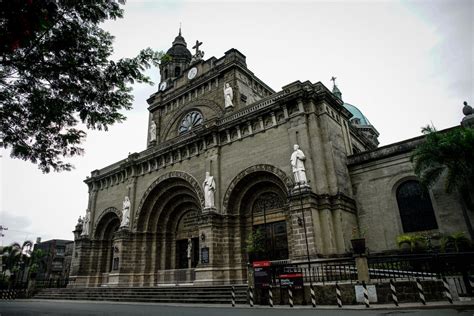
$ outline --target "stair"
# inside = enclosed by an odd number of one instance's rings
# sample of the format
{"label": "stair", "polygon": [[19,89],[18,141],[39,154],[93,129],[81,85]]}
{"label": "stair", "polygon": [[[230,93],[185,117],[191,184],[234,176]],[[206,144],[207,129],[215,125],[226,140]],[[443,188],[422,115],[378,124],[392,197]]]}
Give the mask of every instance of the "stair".
{"label": "stair", "polygon": [[[40,289],[38,293],[33,297],[37,299],[74,300],[109,301],[118,301],[137,302],[160,303],[219,304],[231,304],[231,285],[223,286],[201,287],[188,286],[170,287],[130,287],[126,288],[122,287],[73,288],[52,288]],[[235,290],[236,304],[247,304],[247,285],[235,285]]]}

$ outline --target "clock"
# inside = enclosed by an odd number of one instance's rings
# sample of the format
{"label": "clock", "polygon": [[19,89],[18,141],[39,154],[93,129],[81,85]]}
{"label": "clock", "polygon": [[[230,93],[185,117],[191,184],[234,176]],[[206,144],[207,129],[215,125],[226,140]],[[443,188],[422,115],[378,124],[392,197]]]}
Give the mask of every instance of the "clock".
{"label": "clock", "polygon": [[194,67],[190,69],[187,76],[190,80],[194,78],[197,74],[197,69],[198,68]]}
{"label": "clock", "polygon": [[164,91],[166,89],[167,85],[168,84],[164,81],[165,82],[160,83],[159,87],[159,91]]}

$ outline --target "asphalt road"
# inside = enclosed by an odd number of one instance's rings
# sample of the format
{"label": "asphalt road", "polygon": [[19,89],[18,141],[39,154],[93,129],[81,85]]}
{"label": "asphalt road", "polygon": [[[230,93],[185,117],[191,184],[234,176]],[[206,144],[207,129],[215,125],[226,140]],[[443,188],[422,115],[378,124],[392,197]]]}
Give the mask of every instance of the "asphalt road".
{"label": "asphalt road", "polygon": [[266,307],[251,308],[242,306],[234,308],[228,307],[191,306],[189,305],[177,306],[153,304],[128,303],[95,302],[45,301],[23,300],[18,300],[14,301],[0,301],[0,316],[21,315],[109,315],[117,316],[128,315],[191,316],[203,315],[208,316],[237,315],[250,315],[273,316],[294,315],[303,316],[326,315],[331,316],[342,315],[346,316],[351,315],[384,315],[395,316],[399,315],[436,316],[446,315],[467,316],[474,316],[474,306],[457,306],[448,308],[418,309],[361,309],[357,310],[349,309],[335,309],[323,308],[315,310],[308,308],[297,308],[291,309],[287,307],[270,308]]}

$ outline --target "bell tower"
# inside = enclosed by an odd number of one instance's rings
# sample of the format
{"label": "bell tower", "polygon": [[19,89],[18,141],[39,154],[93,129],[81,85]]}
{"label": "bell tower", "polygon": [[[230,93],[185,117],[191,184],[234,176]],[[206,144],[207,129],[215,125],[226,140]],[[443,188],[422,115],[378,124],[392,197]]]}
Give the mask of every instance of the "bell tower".
{"label": "bell tower", "polygon": [[187,44],[185,40],[181,34],[181,27],[179,33],[172,43],[172,47],[168,50],[163,58],[160,68],[161,82],[169,82],[180,76],[183,72],[189,65],[191,61],[192,57],[191,52],[187,48]]}

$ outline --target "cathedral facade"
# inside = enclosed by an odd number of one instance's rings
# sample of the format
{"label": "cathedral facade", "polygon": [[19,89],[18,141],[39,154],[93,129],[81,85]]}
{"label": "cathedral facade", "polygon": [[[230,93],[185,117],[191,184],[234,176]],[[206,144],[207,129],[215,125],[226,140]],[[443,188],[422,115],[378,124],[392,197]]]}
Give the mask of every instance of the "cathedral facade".
{"label": "cathedral facade", "polygon": [[422,231],[431,234],[446,233],[466,230],[457,196],[445,194],[442,187],[436,187],[426,194],[415,177],[409,154],[423,138],[416,138],[378,148],[377,131],[357,107],[342,101],[342,95],[336,84],[331,91],[320,82],[293,82],[275,92],[246,67],[246,57],[236,49],[231,49],[218,59],[214,57],[204,60],[197,41],[192,54],[180,32],[160,64],[161,81],[156,92],[147,101],[149,105],[149,126],[146,149],[104,168],[93,171],[85,181],[89,188],[89,202],[86,216],[76,227],[74,252],[70,278],[76,280],[69,286],[152,286],[172,284],[209,284],[246,283],[249,259],[248,244],[257,229],[264,232],[265,259],[297,262],[305,259],[308,253],[313,260],[350,253],[353,231],[365,232],[368,248],[374,252],[395,249],[397,235]]}

